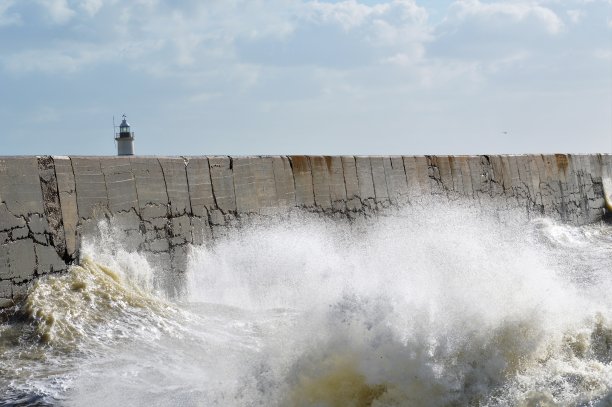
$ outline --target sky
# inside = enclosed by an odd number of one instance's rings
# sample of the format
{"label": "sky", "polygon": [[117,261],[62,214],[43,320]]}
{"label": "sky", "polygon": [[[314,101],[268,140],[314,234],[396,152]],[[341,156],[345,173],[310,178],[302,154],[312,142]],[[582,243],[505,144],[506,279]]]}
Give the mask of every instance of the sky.
{"label": "sky", "polygon": [[0,155],[115,155],[114,126],[125,113],[135,133],[135,153],[145,155],[406,154],[612,153],[612,0],[519,0],[497,1],[473,0],[343,0],[130,0],[0,0]]}

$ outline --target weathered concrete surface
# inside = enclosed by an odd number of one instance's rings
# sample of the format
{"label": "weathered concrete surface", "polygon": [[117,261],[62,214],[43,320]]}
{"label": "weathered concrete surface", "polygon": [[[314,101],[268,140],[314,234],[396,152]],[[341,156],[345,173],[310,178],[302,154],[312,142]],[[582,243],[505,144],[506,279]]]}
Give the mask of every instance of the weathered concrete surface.
{"label": "weathered concrete surface", "polygon": [[547,216],[574,224],[584,224],[601,220],[607,207],[612,209],[612,191],[603,191],[612,188],[612,155],[568,155],[471,156],[356,156],[138,157],[0,157],[0,305],[9,304],[24,293],[30,281],[44,274],[64,271],[78,255],[81,237],[98,232],[98,220],[105,219],[130,237],[127,249],[141,251],[162,268],[183,270],[189,244],[203,244],[225,233],[228,228],[256,216],[266,216],[289,211],[294,208],[347,219],[374,216],[385,208],[409,205],[430,199],[452,201],[460,199],[491,207],[499,211],[521,209],[529,216]]}
{"label": "weathered concrete surface", "polygon": [[14,158],[0,158],[0,302],[5,303],[24,294],[27,288],[27,283],[36,277],[52,272],[67,270],[65,253],[66,249],[61,215],[61,211],[53,160],[49,157],[16,157]]}

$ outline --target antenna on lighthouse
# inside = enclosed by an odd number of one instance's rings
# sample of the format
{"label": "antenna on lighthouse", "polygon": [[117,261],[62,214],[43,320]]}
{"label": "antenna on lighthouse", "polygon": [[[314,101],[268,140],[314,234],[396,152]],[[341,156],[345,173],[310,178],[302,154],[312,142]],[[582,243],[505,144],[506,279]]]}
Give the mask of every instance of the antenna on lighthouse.
{"label": "antenna on lighthouse", "polygon": [[[113,136],[114,140],[116,136],[116,130],[117,126],[115,124],[114,115],[112,116],[113,128]],[[115,139],[115,145],[117,145],[117,141]]]}
{"label": "antenna on lighthouse", "polygon": [[[124,113],[122,116],[122,121],[119,126],[119,133],[115,133],[115,140],[117,143],[118,156],[127,156],[134,155],[134,134],[131,130],[129,123],[127,122],[127,118]],[[114,116],[113,118],[113,126],[114,124]]]}

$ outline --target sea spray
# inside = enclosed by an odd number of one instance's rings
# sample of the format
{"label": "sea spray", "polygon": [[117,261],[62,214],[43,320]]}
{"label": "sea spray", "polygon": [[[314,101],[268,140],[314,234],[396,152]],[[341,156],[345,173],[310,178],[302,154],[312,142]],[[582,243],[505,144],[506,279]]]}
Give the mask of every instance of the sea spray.
{"label": "sea spray", "polygon": [[5,405],[17,405],[22,400],[61,405],[310,406],[479,406],[608,405],[612,396],[612,336],[611,265],[612,229],[606,225],[573,227],[546,220],[498,219],[468,207],[411,207],[387,217],[352,223],[313,219],[310,215],[245,227],[202,247],[191,247],[188,269],[177,281],[187,281],[183,296],[169,297],[157,280],[160,272],[144,256],[129,250],[123,236],[107,224],[100,224],[100,235],[85,240],[81,263],[67,274],[40,279],[21,308],[23,318],[0,326],[0,381],[8,390]]}
{"label": "sea spray", "polygon": [[[260,402],[295,405],[376,405],[502,405],[528,403],[543,397],[561,405],[575,405],[604,396],[610,390],[611,365],[593,352],[593,346],[611,352],[607,340],[597,333],[605,315],[610,315],[610,305],[604,290],[610,288],[609,260],[600,254],[610,242],[609,229],[573,228],[542,220],[508,225],[464,210],[440,212],[434,218],[422,212],[403,213],[372,223],[365,233],[327,225],[278,225],[250,230],[194,252],[191,279],[191,298],[250,309],[285,307],[301,312],[294,325],[281,334],[285,346],[264,350],[261,365],[269,359],[279,360],[280,366],[266,366],[266,383],[279,391],[278,400],[265,393]],[[581,252],[594,262],[588,270],[597,280],[575,281],[576,268],[583,268],[580,261],[570,261],[571,252]],[[554,242],[560,230],[577,237],[575,241]],[[577,356],[573,340],[576,335],[584,339]]]}

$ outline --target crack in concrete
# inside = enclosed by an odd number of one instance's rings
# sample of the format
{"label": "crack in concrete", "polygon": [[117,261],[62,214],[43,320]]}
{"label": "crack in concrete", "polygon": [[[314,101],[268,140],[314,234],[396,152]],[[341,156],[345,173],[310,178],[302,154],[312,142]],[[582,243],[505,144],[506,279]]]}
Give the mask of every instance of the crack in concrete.
{"label": "crack in concrete", "polygon": [[306,156],[307,162],[310,170],[311,182],[313,194],[313,203],[314,207],[320,207],[322,206],[317,203],[317,197],[315,191],[315,184],[313,166],[310,156]]}
{"label": "crack in concrete", "polygon": [[410,184],[411,184],[409,179],[408,170],[406,166],[405,160],[405,156],[400,156],[401,161],[402,163],[406,185],[406,191],[407,191],[406,195],[406,199],[407,203],[411,203],[410,195],[411,197]]}
{"label": "crack in concrete", "polygon": [[295,204],[298,205],[297,200],[297,184],[296,184],[294,168],[291,156],[287,156],[287,158],[291,172],[291,176],[293,181],[294,190],[295,200]]}
{"label": "crack in concrete", "polygon": [[[208,157],[206,157],[206,161],[208,166],[208,172],[211,188],[212,195],[215,207],[215,209],[221,210],[221,212],[223,212],[220,208],[216,197],[214,184],[212,178],[212,166],[210,165],[210,161]],[[209,215],[210,217],[210,212]]]}
{"label": "crack in concrete", "polygon": [[106,206],[108,211],[110,211],[110,199],[107,182],[106,177],[106,175],[102,168],[102,163],[100,159],[98,162],[100,169],[100,173],[101,173],[104,180],[104,187],[106,194]]}
{"label": "crack in concrete", "polygon": [[158,157],[157,161],[161,171],[164,184],[164,190],[166,194],[167,199],[166,200],[167,216],[169,217],[171,214],[171,207],[172,203],[169,196],[168,187],[164,169],[159,158]]}
{"label": "crack in concrete", "polygon": [[[382,157],[382,165],[385,184],[387,195],[386,201],[389,204],[393,204],[391,197],[391,194],[388,182],[389,178],[393,176],[392,169],[392,162],[389,157]],[[385,168],[384,161],[385,159],[389,159],[390,161],[389,165],[391,169],[391,173],[387,175],[387,172]],[[381,202],[385,202],[384,200],[381,200]]]}
{"label": "crack in concrete", "polygon": [[[352,197],[349,197],[348,192],[346,177],[346,170],[344,165],[344,161],[341,156],[340,158],[340,162],[342,171],[342,175],[344,183],[344,186],[345,196],[347,200],[352,199]],[[353,159],[354,161],[354,156]]]}
{"label": "crack in concrete", "polygon": [[237,208],[236,189],[236,181],[233,170],[233,159],[231,156],[227,156],[229,160],[229,171],[231,172],[232,182],[232,188],[234,200],[234,203],[236,207],[236,212],[235,210],[236,215],[238,213]]}
{"label": "crack in concrete", "polygon": [[[188,199],[190,210],[188,215],[191,217],[194,217],[192,200],[191,197],[191,190],[189,180],[188,168],[189,160],[185,156],[181,156],[181,159],[182,157],[184,163],[185,175],[187,190]],[[194,239],[193,230],[193,225],[190,217],[189,221],[190,225],[190,230],[191,240],[193,243]]]}

